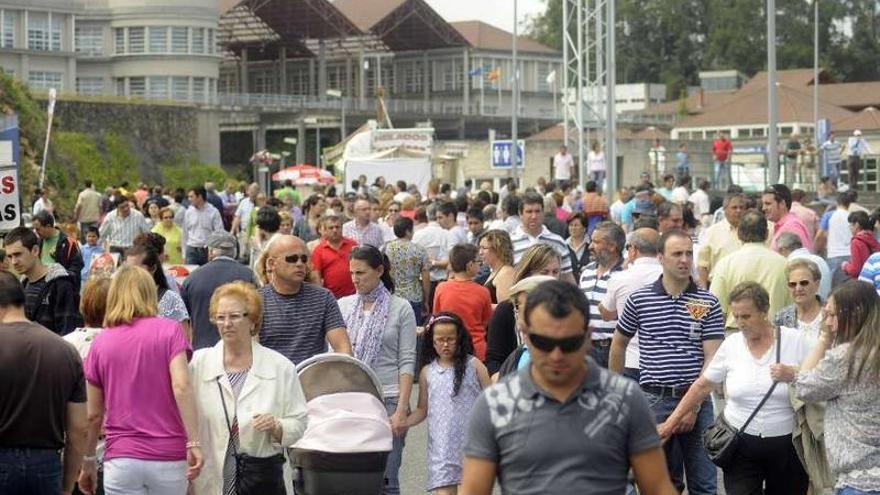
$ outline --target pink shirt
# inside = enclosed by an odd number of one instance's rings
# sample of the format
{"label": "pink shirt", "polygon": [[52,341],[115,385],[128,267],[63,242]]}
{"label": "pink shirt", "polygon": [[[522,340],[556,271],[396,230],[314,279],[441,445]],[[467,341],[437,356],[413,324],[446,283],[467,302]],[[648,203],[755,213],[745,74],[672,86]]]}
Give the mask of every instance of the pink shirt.
{"label": "pink shirt", "polygon": [[103,390],[105,410],[106,459],[119,458],[130,458],[142,460],[169,461],[186,459],[186,434],[172,389],[169,365],[173,357],[183,352],[191,359],[192,351],[180,324],[176,321],[158,317],[138,318],[129,325],[108,328],[96,336],[84,365],[85,376],[88,383]]}
{"label": "pink shirt", "polygon": [[811,209],[802,205],[800,202],[793,202],[790,211],[793,214],[803,222],[807,229],[807,232],[811,239],[814,238],[818,227],[819,219],[816,213]]}
{"label": "pink shirt", "polygon": [[804,248],[812,252],[813,248],[812,238],[809,235],[808,230],[804,223],[795,215],[789,212],[777,221],[774,225],[774,232],[770,248],[775,251],[777,250],[777,238],[784,232],[791,232],[796,234],[800,238]]}

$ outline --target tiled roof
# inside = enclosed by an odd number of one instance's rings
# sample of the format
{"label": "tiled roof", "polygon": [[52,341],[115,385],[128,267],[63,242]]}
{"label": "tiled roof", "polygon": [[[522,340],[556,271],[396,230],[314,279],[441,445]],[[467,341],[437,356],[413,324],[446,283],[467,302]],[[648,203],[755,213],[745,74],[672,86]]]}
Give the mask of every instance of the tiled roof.
{"label": "tiled roof", "polygon": [[880,130],[880,110],[874,107],[869,107],[846,119],[841,120],[831,127],[835,130],[851,131],[857,129],[864,131],[871,130]]}
{"label": "tiled roof", "polygon": [[[483,50],[510,51],[512,47],[513,35],[509,32],[480,21],[462,21],[450,23],[469,43],[472,47]],[[525,37],[519,36],[517,47],[521,51],[531,53],[542,53],[558,55],[558,51]]]}
{"label": "tiled roof", "polygon": [[407,0],[336,0],[331,2],[353,23],[362,31],[367,32],[376,24],[402,5]]}
{"label": "tiled roof", "polygon": [[871,106],[880,107],[880,81],[873,81],[871,82],[837,83],[838,84],[820,84],[819,89],[821,99],[838,106],[846,107],[852,110],[860,110]]}

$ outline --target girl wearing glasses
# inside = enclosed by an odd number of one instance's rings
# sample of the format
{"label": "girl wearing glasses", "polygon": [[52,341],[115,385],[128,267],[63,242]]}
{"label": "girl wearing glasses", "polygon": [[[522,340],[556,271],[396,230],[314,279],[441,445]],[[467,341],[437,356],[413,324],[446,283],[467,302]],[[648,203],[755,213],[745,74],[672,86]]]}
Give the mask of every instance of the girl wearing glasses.
{"label": "girl wearing glasses", "polygon": [[465,429],[461,426],[466,424],[471,408],[483,389],[491,383],[486,367],[473,355],[474,350],[471,340],[462,320],[455,313],[441,312],[431,317],[426,327],[424,335],[426,346],[419,363],[420,373],[418,407],[407,417],[406,427],[416,426],[427,418],[428,422],[427,465],[427,491],[442,495],[454,495],[461,480],[461,467]]}
{"label": "girl wearing glasses", "polygon": [[773,322],[775,326],[783,326],[797,329],[805,333],[808,342],[814,344],[819,338],[822,316],[822,305],[818,292],[821,275],[819,269],[815,263],[809,260],[801,258],[796,258],[788,263],[786,270],[788,281],[788,289],[794,303],[783,308],[776,314]]}

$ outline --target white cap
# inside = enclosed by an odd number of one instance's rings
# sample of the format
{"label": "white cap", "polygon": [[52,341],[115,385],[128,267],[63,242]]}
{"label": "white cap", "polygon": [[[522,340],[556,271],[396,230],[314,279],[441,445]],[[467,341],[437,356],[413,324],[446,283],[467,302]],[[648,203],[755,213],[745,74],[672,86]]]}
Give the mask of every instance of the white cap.
{"label": "white cap", "polygon": [[857,129],[853,131],[853,135],[856,136],[861,136],[862,134],[862,132],[858,129]]}

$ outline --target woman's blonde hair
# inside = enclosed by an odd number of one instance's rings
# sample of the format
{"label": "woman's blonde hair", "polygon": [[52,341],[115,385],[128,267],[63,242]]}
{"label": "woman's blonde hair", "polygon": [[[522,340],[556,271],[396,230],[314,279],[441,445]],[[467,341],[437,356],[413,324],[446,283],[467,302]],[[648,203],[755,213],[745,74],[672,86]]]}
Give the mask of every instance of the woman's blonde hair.
{"label": "woman's blonde hair", "polygon": [[494,229],[486,232],[481,236],[480,241],[485,240],[489,249],[496,255],[503,265],[513,266],[513,248],[509,233],[506,231],[498,229]]}
{"label": "woman's blonde hair", "polygon": [[251,332],[252,337],[257,335],[261,329],[262,321],[262,301],[259,294],[253,285],[242,281],[237,281],[222,285],[214,291],[210,301],[209,310],[209,315],[212,319],[216,316],[217,308],[221,299],[226,298],[232,298],[236,299],[244,304],[248,319],[254,324],[254,328]]}
{"label": "woman's blonde hair", "polygon": [[539,243],[532,246],[526,250],[515,271],[513,279],[514,284],[530,276],[537,274],[536,272],[548,264],[551,260],[555,259],[561,263],[560,255],[548,244]]}
{"label": "woman's blonde hair", "polygon": [[279,219],[280,217],[280,221],[279,223],[286,221],[290,222],[292,225],[293,221],[293,218],[290,212],[282,209],[278,211]]}
{"label": "woman's blonde hair", "polygon": [[130,323],[140,317],[156,316],[158,310],[157,289],[151,274],[142,268],[131,266],[121,266],[115,273],[112,279],[109,291],[104,319],[104,327],[112,327]]}

